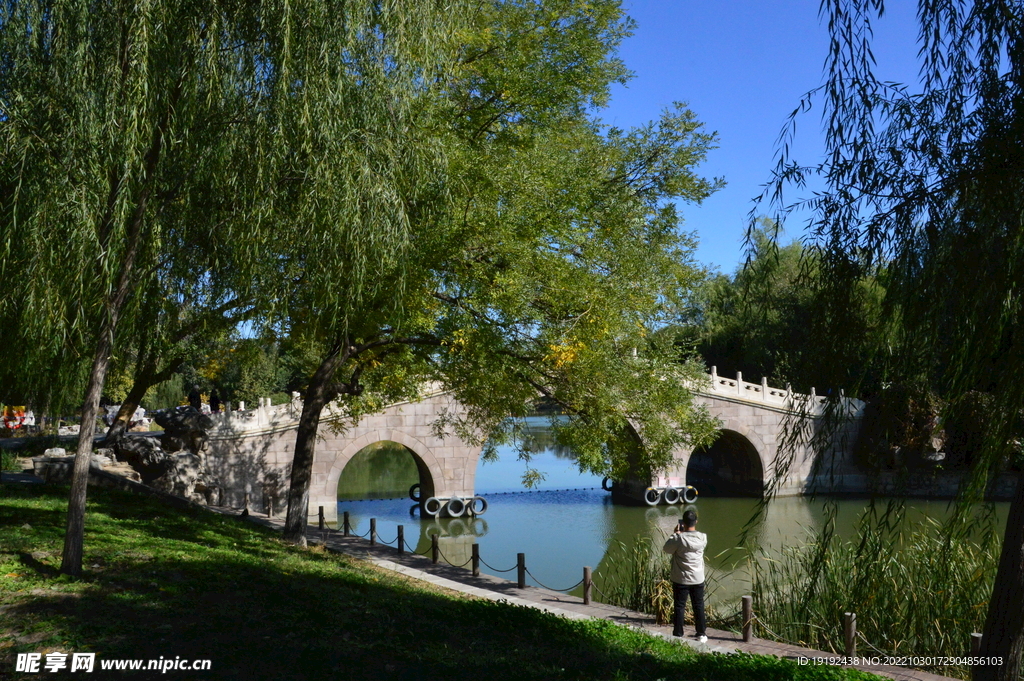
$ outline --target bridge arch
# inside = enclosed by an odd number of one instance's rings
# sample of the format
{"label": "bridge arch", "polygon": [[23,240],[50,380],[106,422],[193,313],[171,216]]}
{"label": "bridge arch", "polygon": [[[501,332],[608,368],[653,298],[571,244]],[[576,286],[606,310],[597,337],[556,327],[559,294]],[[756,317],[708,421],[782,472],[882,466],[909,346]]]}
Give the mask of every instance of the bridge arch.
{"label": "bridge arch", "polygon": [[723,427],[718,438],[710,446],[694,450],[688,458],[686,466],[686,483],[697,488],[700,492],[718,496],[762,496],[764,491],[766,463],[764,456],[765,447],[755,432],[745,432]]}
{"label": "bridge arch", "polygon": [[380,442],[393,442],[404,446],[412,455],[419,473],[421,493],[424,497],[434,496],[439,483],[443,482],[443,470],[432,450],[423,442],[407,433],[396,430],[376,430],[368,432],[349,442],[343,448],[332,453],[328,475],[320,496],[325,499],[333,499],[336,507],[339,480],[345,467],[354,456],[368,446]]}

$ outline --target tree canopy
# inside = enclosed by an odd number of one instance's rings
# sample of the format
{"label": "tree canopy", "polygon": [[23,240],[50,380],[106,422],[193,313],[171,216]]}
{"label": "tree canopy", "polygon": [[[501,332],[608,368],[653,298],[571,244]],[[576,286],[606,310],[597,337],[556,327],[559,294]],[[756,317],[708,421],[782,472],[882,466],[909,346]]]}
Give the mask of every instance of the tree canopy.
{"label": "tree canopy", "polygon": [[253,329],[287,342],[294,367],[304,367],[304,407],[293,461],[288,523],[291,539],[304,531],[309,470],[322,406],[340,398],[353,419],[397,399],[415,397],[425,381],[441,381],[468,409],[437,424],[481,440],[542,397],[578,416],[558,436],[578,451],[583,469],[614,474],[664,465],[674,447],[708,439],[715,424],[690,400],[703,368],[695,362],[681,364],[664,330],[704,275],[670,198],[699,202],[720,185],[694,170],[716,140],[682,104],[635,131],[607,128],[595,116],[613,84],[629,77],[614,50],[632,28],[618,1],[347,3],[342,7],[311,0],[295,4],[151,3],[142,11],[119,4],[13,2],[0,9],[0,188],[0,275],[20,286],[0,293],[0,335],[19,350],[17,380],[27,396],[75,405],[70,389],[85,387],[82,433],[72,492],[64,571],[79,571],[88,457],[97,405],[109,368],[136,365],[138,375],[160,376],[187,348],[224,331],[207,316],[222,309],[243,310]]}
{"label": "tree canopy", "polygon": [[[820,9],[832,35],[824,85],[803,101],[792,119],[822,101],[827,150],[823,161],[806,167],[788,156],[789,145],[782,144],[775,177],[764,198],[775,203],[780,220],[797,208],[810,209],[809,238],[820,259],[820,287],[828,304],[821,314],[831,321],[825,342],[841,345],[856,342],[842,322],[857,282],[884,269],[887,277],[884,311],[898,331],[885,359],[889,376],[925,379],[955,406],[977,404],[962,398],[975,389],[991,395],[989,429],[970,484],[962,486],[961,501],[978,500],[1015,434],[1022,406],[1021,282],[1024,152],[1024,68],[1024,13],[1019,2],[919,1],[920,85],[883,82],[876,77],[871,27],[885,9],[882,0],[826,0]],[[1024,642],[1024,616],[1018,606],[1024,590],[1024,485],[1018,485],[1007,524],[1000,566],[988,612],[981,654],[1005,657],[1007,665],[974,668],[976,679],[1017,679]],[[809,199],[784,205],[783,189],[803,186],[814,175],[825,185]]]}
{"label": "tree canopy", "polygon": [[[676,106],[655,123],[633,131],[607,129],[593,115],[606,98],[610,84],[628,75],[613,50],[630,27],[617,2],[483,3],[468,12],[450,60],[440,60],[436,86],[412,92],[408,125],[396,128],[385,118],[372,136],[389,150],[409,151],[379,158],[382,189],[355,187],[353,197],[370,191],[368,200],[337,199],[345,211],[327,212],[314,229],[310,220],[292,220],[279,234],[292,276],[267,273],[288,287],[274,297],[288,302],[282,324],[308,351],[309,363],[289,496],[288,536],[301,541],[319,411],[325,403],[339,398],[354,418],[394,400],[415,397],[425,381],[437,381],[452,391],[468,411],[449,414],[437,425],[478,440],[505,432],[507,416],[525,414],[541,396],[578,416],[559,435],[579,452],[581,468],[622,474],[637,445],[628,432],[639,430],[644,443],[641,466],[662,466],[679,443],[708,437],[713,424],[689,399],[701,372],[695,363],[681,367],[655,334],[704,274],[692,261],[692,238],[681,232],[671,197],[700,201],[718,186],[693,171],[715,140],[685,107]],[[365,220],[379,239],[392,225],[394,251],[372,263],[369,285],[355,289],[348,236],[353,221]],[[351,205],[372,206],[377,197],[394,195],[401,212],[352,213]],[[350,168],[366,164],[367,149],[356,149]]]}

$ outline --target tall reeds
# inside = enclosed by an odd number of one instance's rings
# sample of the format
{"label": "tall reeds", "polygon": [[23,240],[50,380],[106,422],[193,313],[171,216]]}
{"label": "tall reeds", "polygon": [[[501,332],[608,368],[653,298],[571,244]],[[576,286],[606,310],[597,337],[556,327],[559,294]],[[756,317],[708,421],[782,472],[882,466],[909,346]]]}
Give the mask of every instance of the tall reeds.
{"label": "tall reeds", "polygon": [[[821,540],[770,557],[763,553],[751,561],[756,635],[825,651],[843,652],[843,612],[855,612],[858,632],[857,646],[859,655],[891,655],[928,657],[969,655],[970,632],[982,631],[1000,549],[990,541],[987,546],[969,539],[944,536],[935,523],[927,523],[908,534],[867,533],[859,541]],[[937,672],[967,677],[968,669],[932,667]]]}
{"label": "tall reeds", "polygon": [[[595,579],[601,602],[653,615],[659,624],[668,624],[672,622],[674,603],[669,558],[651,538],[637,536],[631,545],[620,542],[607,554]],[[709,568],[705,597],[707,619],[710,626],[725,626],[732,623],[721,618],[710,602],[717,584]],[[686,624],[692,624],[693,611],[688,605],[686,612]]]}
{"label": "tall reeds", "polygon": [[[889,531],[865,532],[858,541],[844,541],[837,538],[812,540],[802,546],[752,553],[746,566],[754,599],[755,636],[840,654],[844,651],[843,612],[857,614],[857,653],[866,656],[961,657],[969,655],[970,633],[982,630],[999,554],[998,542],[981,542],[963,537],[949,537],[935,522],[925,521],[909,532]],[[668,557],[650,537],[637,537],[631,545],[620,543],[609,552],[595,576],[599,601],[654,615],[661,624],[671,622],[673,604]],[[713,606],[717,572],[708,566],[708,625],[739,631],[740,615],[726,605]],[[959,666],[925,667],[943,675],[969,678],[969,669]],[[692,611],[687,607],[688,625],[692,620]]]}

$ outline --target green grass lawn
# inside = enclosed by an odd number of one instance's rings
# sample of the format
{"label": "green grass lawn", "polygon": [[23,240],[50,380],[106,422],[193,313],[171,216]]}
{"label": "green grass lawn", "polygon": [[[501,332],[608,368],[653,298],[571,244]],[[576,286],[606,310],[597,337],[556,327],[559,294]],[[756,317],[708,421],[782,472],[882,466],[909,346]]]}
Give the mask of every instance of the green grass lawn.
{"label": "green grass lawn", "polygon": [[[66,675],[71,678],[260,679],[476,679],[488,681],[542,679],[642,679],[691,680],[875,679],[868,675],[842,669],[805,667],[775,658],[743,655],[700,655],[685,647],[605,622],[567,620],[535,610],[471,598],[415,582],[353,559],[316,549],[297,549],[278,540],[272,532],[240,520],[201,511],[178,511],[147,498],[90,487],[83,578],[77,580],[57,575],[65,525],[66,487],[0,485],[0,678],[31,678],[14,672],[18,652],[96,652],[97,670]],[[201,672],[155,672],[99,671],[100,660],[119,658],[170,658],[211,659],[212,669]],[[41,673],[37,678],[56,678],[59,674]]]}

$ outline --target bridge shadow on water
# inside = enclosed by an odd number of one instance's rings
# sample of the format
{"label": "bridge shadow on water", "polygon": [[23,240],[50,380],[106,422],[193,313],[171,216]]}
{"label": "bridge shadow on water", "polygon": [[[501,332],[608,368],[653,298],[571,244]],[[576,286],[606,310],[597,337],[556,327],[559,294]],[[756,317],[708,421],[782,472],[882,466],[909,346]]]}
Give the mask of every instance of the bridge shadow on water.
{"label": "bridge shadow on water", "polygon": [[96,678],[104,678],[99,662],[114,659],[210,659],[209,672],[129,673],[125,678],[267,679],[311,680],[334,679],[614,679],[701,678],[713,669],[720,678],[789,678],[785,672],[749,674],[742,660],[716,662],[709,656],[695,657],[678,646],[657,643],[659,655],[650,655],[652,640],[605,624],[565,620],[539,611],[425,591],[416,584],[337,555],[285,545],[271,532],[235,518],[215,515],[201,509],[178,511],[148,499],[115,491],[92,489],[86,522],[85,573],[80,581],[56,576],[64,530],[67,488],[38,486],[22,489],[7,485],[0,496],[0,507],[7,529],[0,536],[0,578],[6,580],[0,598],[0,676],[14,669],[15,655],[22,652],[96,652]]}

